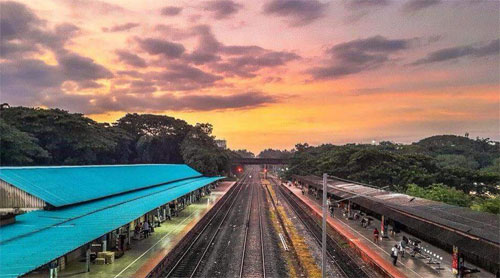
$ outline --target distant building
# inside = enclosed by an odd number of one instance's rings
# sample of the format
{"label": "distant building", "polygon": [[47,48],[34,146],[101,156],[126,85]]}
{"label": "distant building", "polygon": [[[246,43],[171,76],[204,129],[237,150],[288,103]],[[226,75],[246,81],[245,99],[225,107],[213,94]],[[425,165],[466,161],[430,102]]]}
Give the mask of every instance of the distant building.
{"label": "distant building", "polygon": [[227,148],[227,144],[226,140],[222,139],[216,139],[215,141],[216,145],[220,148],[226,149]]}

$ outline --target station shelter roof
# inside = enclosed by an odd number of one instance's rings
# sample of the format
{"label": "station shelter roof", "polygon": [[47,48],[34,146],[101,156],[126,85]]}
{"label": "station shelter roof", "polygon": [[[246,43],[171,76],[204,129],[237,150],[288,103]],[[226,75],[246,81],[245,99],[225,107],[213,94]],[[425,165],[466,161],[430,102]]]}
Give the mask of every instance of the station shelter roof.
{"label": "station shelter roof", "polygon": [[139,189],[179,180],[202,176],[201,174],[188,166],[183,164],[139,164],[137,165],[113,165],[91,166],[55,166],[33,167],[0,167],[0,179],[38,198],[55,207],[59,207],[89,201]]}
{"label": "station shelter roof", "polygon": [[[0,228],[0,277],[17,277],[36,269],[90,242],[99,237],[132,221],[162,205],[222,178],[223,177],[205,177],[197,175],[192,178],[163,182],[156,186],[145,186],[141,189],[94,200],[87,202],[69,205],[51,210],[41,210],[29,212],[16,217],[16,222]],[[197,172],[192,169],[188,172]],[[163,168],[158,166],[158,170]]]}
{"label": "station shelter roof", "polygon": [[[496,260],[500,251],[500,217],[494,214],[483,212],[474,211],[468,208],[460,207],[390,191],[343,179],[332,178],[327,181],[328,192],[340,198],[348,199],[357,204],[372,211],[389,217],[415,230],[447,245],[455,245],[484,260]],[[317,176],[301,176],[295,175],[295,179],[321,190],[322,186],[322,178]]]}

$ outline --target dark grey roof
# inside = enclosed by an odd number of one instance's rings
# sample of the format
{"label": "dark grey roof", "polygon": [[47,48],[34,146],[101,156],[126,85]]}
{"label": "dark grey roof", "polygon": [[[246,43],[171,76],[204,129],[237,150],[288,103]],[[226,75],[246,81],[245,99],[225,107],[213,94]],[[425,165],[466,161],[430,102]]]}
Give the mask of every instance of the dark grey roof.
{"label": "dark grey roof", "polygon": [[[492,243],[498,247],[500,240],[500,216],[490,213],[474,211],[468,208],[455,206],[402,194],[379,189],[353,182],[334,179],[328,180],[329,191],[342,198],[348,198],[357,195],[361,195],[351,200],[356,203],[363,202],[365,205],[379,209],[389,209],[409,217],[420,219],[422,221],[430,222],[435,225],[446,227],[474,238],[478,238]],[[293,176],[297,179],[318,188],[322,188],[322,178],[315,176]]]}

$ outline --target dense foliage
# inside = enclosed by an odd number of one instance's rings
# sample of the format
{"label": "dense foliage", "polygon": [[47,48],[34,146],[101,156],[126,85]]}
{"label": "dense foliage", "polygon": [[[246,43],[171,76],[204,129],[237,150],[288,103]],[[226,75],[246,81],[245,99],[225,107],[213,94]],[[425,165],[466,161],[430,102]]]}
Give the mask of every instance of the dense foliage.
{"label": "dense foliage", "polygon": [[291,157],[293,153],[291,152],[293,151],[281,150],[269,149],[271,148],[267,149],[266,149],[260,152],[258,156],[260,158],[269,158],[286,159]]}
{"label": "dense foliage", "polygon": [[238,155],[243,158],[253,158],[255,157],[254,153],[251,152],[245,149],[242,149],[238,150],[233,151]]}
{"label": "dense foliage", "polygon": [[[396,144],[389,142],[382,142],[377,145],[353,144],[338,146],[326,144],[315,147],[304,144],[296,144],[296,150],[293,154],[289,168],[285,175],[289,177],[294,174],[303,175],[328,173],[329,175],[370,184],[381,187],[388,186],[392,190],[426,198],[487,211],[493,212],[500,207],[494,208],[499,199],[491,196],[499,193],[500,177],[500,151],[498,142],[493,142],[488,139],[470,139],[466,137],[450,135],[442,135],[427,138],[410,145]],[[470,193],[476,197],[468,198]]]}
{"label": "dense foliage", "polygon": [[[46,109],[19,107],[9,107],[3,104],[0,108],[0,165],[58,165],[156,163],[185,163],[207,175],[228,175],[231,157],[254,157],[253,153],[246,150],[230,151],[216,146],[211,124],[198,124],[193,126],[182,120],[160,115],[140,114],[127,114],[112,124],[98,123],[80,114],[71,113],[58,109]],[[290,158],[291,162],[285,175],[289,177],[294,174],[305,175],[326,173],[330,175],[383,187],[388,186],[393,190],[417,196],[495,213],[500,213],[500,198],[496,197],[500,186],[500,156],[499,143],[485,139],[448,135],[430,137],[409,145],[382,142],[377,145],[351,144],[340,146],[327,144],[314,147],[304,144],[298,144],[293,151],[266,149],[259,153],[258,158]]]}
{"label": "dense foliage", "polygon": [[230,151],[218,148],[215,143],[211,125],[207,124],[190,125],[184,121],[166,116],[143,114],[128,114],[113,124],[106,124],[98,123],[80,114],[76,114],[57,109],[45,109],[1,106],[0,115],[0,165],[57,165],[155,163],[186,163],[201,172],[208,175],[227,174],[229,157],[235,154]]}

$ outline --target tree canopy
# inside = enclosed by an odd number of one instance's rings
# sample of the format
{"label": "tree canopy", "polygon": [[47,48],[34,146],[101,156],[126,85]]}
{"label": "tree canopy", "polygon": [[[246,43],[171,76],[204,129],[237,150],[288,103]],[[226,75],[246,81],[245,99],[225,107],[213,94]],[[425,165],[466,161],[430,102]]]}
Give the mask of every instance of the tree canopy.
{"label": "tree canopy", "polygon": [[[396,144],[391,142],[382,142],[378,145],[358,144],[349,144],[341,146],[326,144],[314,147],[307,144],[298,144],[290,160],[291,163],[284,175],[289,178],[292,174],[303,175],[311,174],[319,176],[323,173],[342,178],[370,184],[381,187],[388,186],[392,190],[418,196],[425,196],[431,199],[488,211],[495,211],[498,198],[490,196],[499,193],[500,183],[500,154],[498,142],[493,142],[488,139],[472,139],[452,135],[432,136],[411,145]],[[469,192],[475,197],[468,200],[463,196],[469,196]],[[440,199],[435,196],[447,196]]]}
{"label": "tree canopy", "polygon": [[48,109],[2,106],[0,113],[0,165],[66,165],[99,164],[156,163],[185,163],[207,175],[216,175],[227,174],[229,157],[239,155],[230,151],[218,148],[215,143],[211,124],[199,124],[192,126],[182,120],[167,116],[146,114],[127,114],[112,124],[98,123],[80,114],[71,113],[58,109]]}

